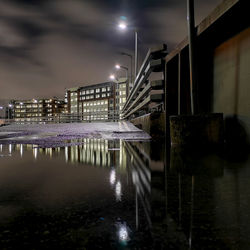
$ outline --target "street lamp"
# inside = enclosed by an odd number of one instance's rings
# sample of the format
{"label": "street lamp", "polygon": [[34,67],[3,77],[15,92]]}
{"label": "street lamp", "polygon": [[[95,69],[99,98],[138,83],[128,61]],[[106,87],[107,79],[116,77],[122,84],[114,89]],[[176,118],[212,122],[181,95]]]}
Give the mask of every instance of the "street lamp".
{"label": "street lamp", "polygon": [[117,80],[115,75],[113,74],[112,74],[108,77],[112,80]]}
{"label": "street lamp", "polygon": [[[138,64],[138,46],[137,31],[138,30],[134,29],[135,39],[135,69],[134,71],[135,77],[136,79]],[[127,29],[127,24],[124,22],[120,22],[118,25],[119,28],[123,30]]]}
{"label": "street lamp", "polygon": [[122,22],[120,23],[119,23],[118,27],[123,30],[127,28],[127,24],[123,22]]}

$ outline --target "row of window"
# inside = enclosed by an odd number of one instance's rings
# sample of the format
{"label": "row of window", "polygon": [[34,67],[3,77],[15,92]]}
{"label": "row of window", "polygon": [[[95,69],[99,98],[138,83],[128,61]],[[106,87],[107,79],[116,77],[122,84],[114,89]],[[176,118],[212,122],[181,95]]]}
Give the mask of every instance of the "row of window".
{"label": "row of window", "polygon": [[[39,108],[37,107],[41,108],[44,106],[41,104],[37,105],[39,104],[34,104],[32,105],[20,105],[22,106],[19,105],[15,106],[15,109],[19,109],[32,108]],[[52,107],[52,105],[51,104],[47,104],[46,107]],[[55,108],[59,107],[57,106],[59,105],[55,105]]]}
{"label": "row of window", "polygon": [[[33,112],[31,113],[36,112],[41,112],[44,110],[42,109],[34,109],[30,110],[23,109],[19,110],[14,110],[15,113],[30,113]],[[44,111],[45,112],[52,112],[52,109],[46,109],[48,110]]]}
{"label": "row of window", "polygon": [[84,107],[83,112],[95,112],[108,111],[108,108],[103,108],[89,109],[85,109]]}
{"label": "row of window", "polygon": [[100,101],[86,102],[83,103],[83,106],[92,106],[103,105],[107,104],[106,105],[108,104],[108,100],[102,100]]}
{"label": "row of window", "polygon": [[86,95],[96,93],[111,91],[111,87],[109,86],[107,87],[98,88],[94,89],[84,90],[80,91],[80,95]]}
{"label": "row of window", "polygon": [[[38,113],[34,114],[27,114],[24,116],[29,117],[33,117],[42,116],[42,114],[41,113]],[[17,114],[14,116],[18,117],[21,117],[21,114]]]}
{"label": "row of window", "polygon": [[95,94],[95,97],[94,95],[84,96],[80,96],[80,100],[87,100],[97,98],[101,98],[110,97],[111,95],[111,93],[104,93],[102,94]]}

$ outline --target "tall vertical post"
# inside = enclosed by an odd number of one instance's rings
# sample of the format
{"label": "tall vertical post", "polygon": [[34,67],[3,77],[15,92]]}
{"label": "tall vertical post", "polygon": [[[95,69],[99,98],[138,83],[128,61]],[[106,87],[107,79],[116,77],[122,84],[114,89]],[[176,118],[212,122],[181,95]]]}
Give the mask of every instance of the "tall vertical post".
{"label": "tall vertical post", "polygon": [[181,52],[179,52],[178,57],[178,115],[182,114],[181,113]]}
{"label": "tall vertical post", "polygon": [[128,96],[129,88],[129,84],[128,73],[128,69],[126,69],[126,99]]}
{"label": "tall vertical post", "polygon": [[194,11],[194,0],[187,0],[187,17],[188,29],[189,49],[189,54],[190,74],[190,90],[191,106],[191,110],[192,116],[194,113],[194,99],[195,79],[196,74],[195,69],[195,55],[194,50],[195,30]]}
{"label": "tall vertical post", "polygon": [[130,56],[130,77],[129,90],[130,92],[130,83],[132,86],[133,82],[133,72],[131,71],[133,71],[132,67],[132,63],[133,59],[131,54]]}
{"label": "tall vertical post", "polygon": [[138,60],[138,43],[137,30],[135,30],[135,80],[137,75]]}

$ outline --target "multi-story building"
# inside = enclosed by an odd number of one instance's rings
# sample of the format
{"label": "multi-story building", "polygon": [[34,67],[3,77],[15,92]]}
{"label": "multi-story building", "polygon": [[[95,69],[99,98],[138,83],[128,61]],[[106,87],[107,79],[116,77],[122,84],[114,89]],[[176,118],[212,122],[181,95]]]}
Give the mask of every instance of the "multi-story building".
{"label": "multi-story building", "polygon": [[51,120],[55,117],[62,113],[66,113],[67,111],[66,106],[64,101],[56,98],[53,98],[49,99],[43,99],[21,100],[12,100],[11,103],[13,117],[15,121],[19,122],[34,122],[46,120]]}
{"label": "multi-story building", "polygon": [[65,100],[68,106],[68,111],[73,117],[77,116],[79,120],[86,121],[109,120],[118,120],[120,111],[122,108],[126,100],[126,82],[123,78],[116,82],[106,82],[87,86],[71,88],[67,90],[65,96]]}
{"label": "multi-story building", "polygon": [[128,94],[127,78],[119,78],[118,81],[118,83],[116,91],[116,99],[117,105],[116,105],[118,108],[120,112],[122,110],[127,98]]}

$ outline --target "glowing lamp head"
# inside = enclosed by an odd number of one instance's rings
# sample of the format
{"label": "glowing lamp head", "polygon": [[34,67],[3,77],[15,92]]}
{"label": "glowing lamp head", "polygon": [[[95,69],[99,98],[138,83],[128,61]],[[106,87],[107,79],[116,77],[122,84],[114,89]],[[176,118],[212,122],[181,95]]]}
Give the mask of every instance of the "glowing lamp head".
{"label": "glowing lamp head", "polygon": [[112,80],[115,80],[115,75],[113,74],[111,74],[109,78]]}
{"label": "glowing lamp head", "polygon": [[20,102],[20,105],[23,105],[23,102]]}
{"label": "glowing lamp head", "polygon": [[7,105],[10,107],[12,107],[12,104]]}
{"label": "glowing lamp head", "polygon": [[118,27],[122,30],[125,30],[127,28],[127,24],[123,22],[119,23]]}
{"label": "glowing lamp head", "polygon": [[116,69],[120,69],[120,65],[116,64],[115,67]]}

